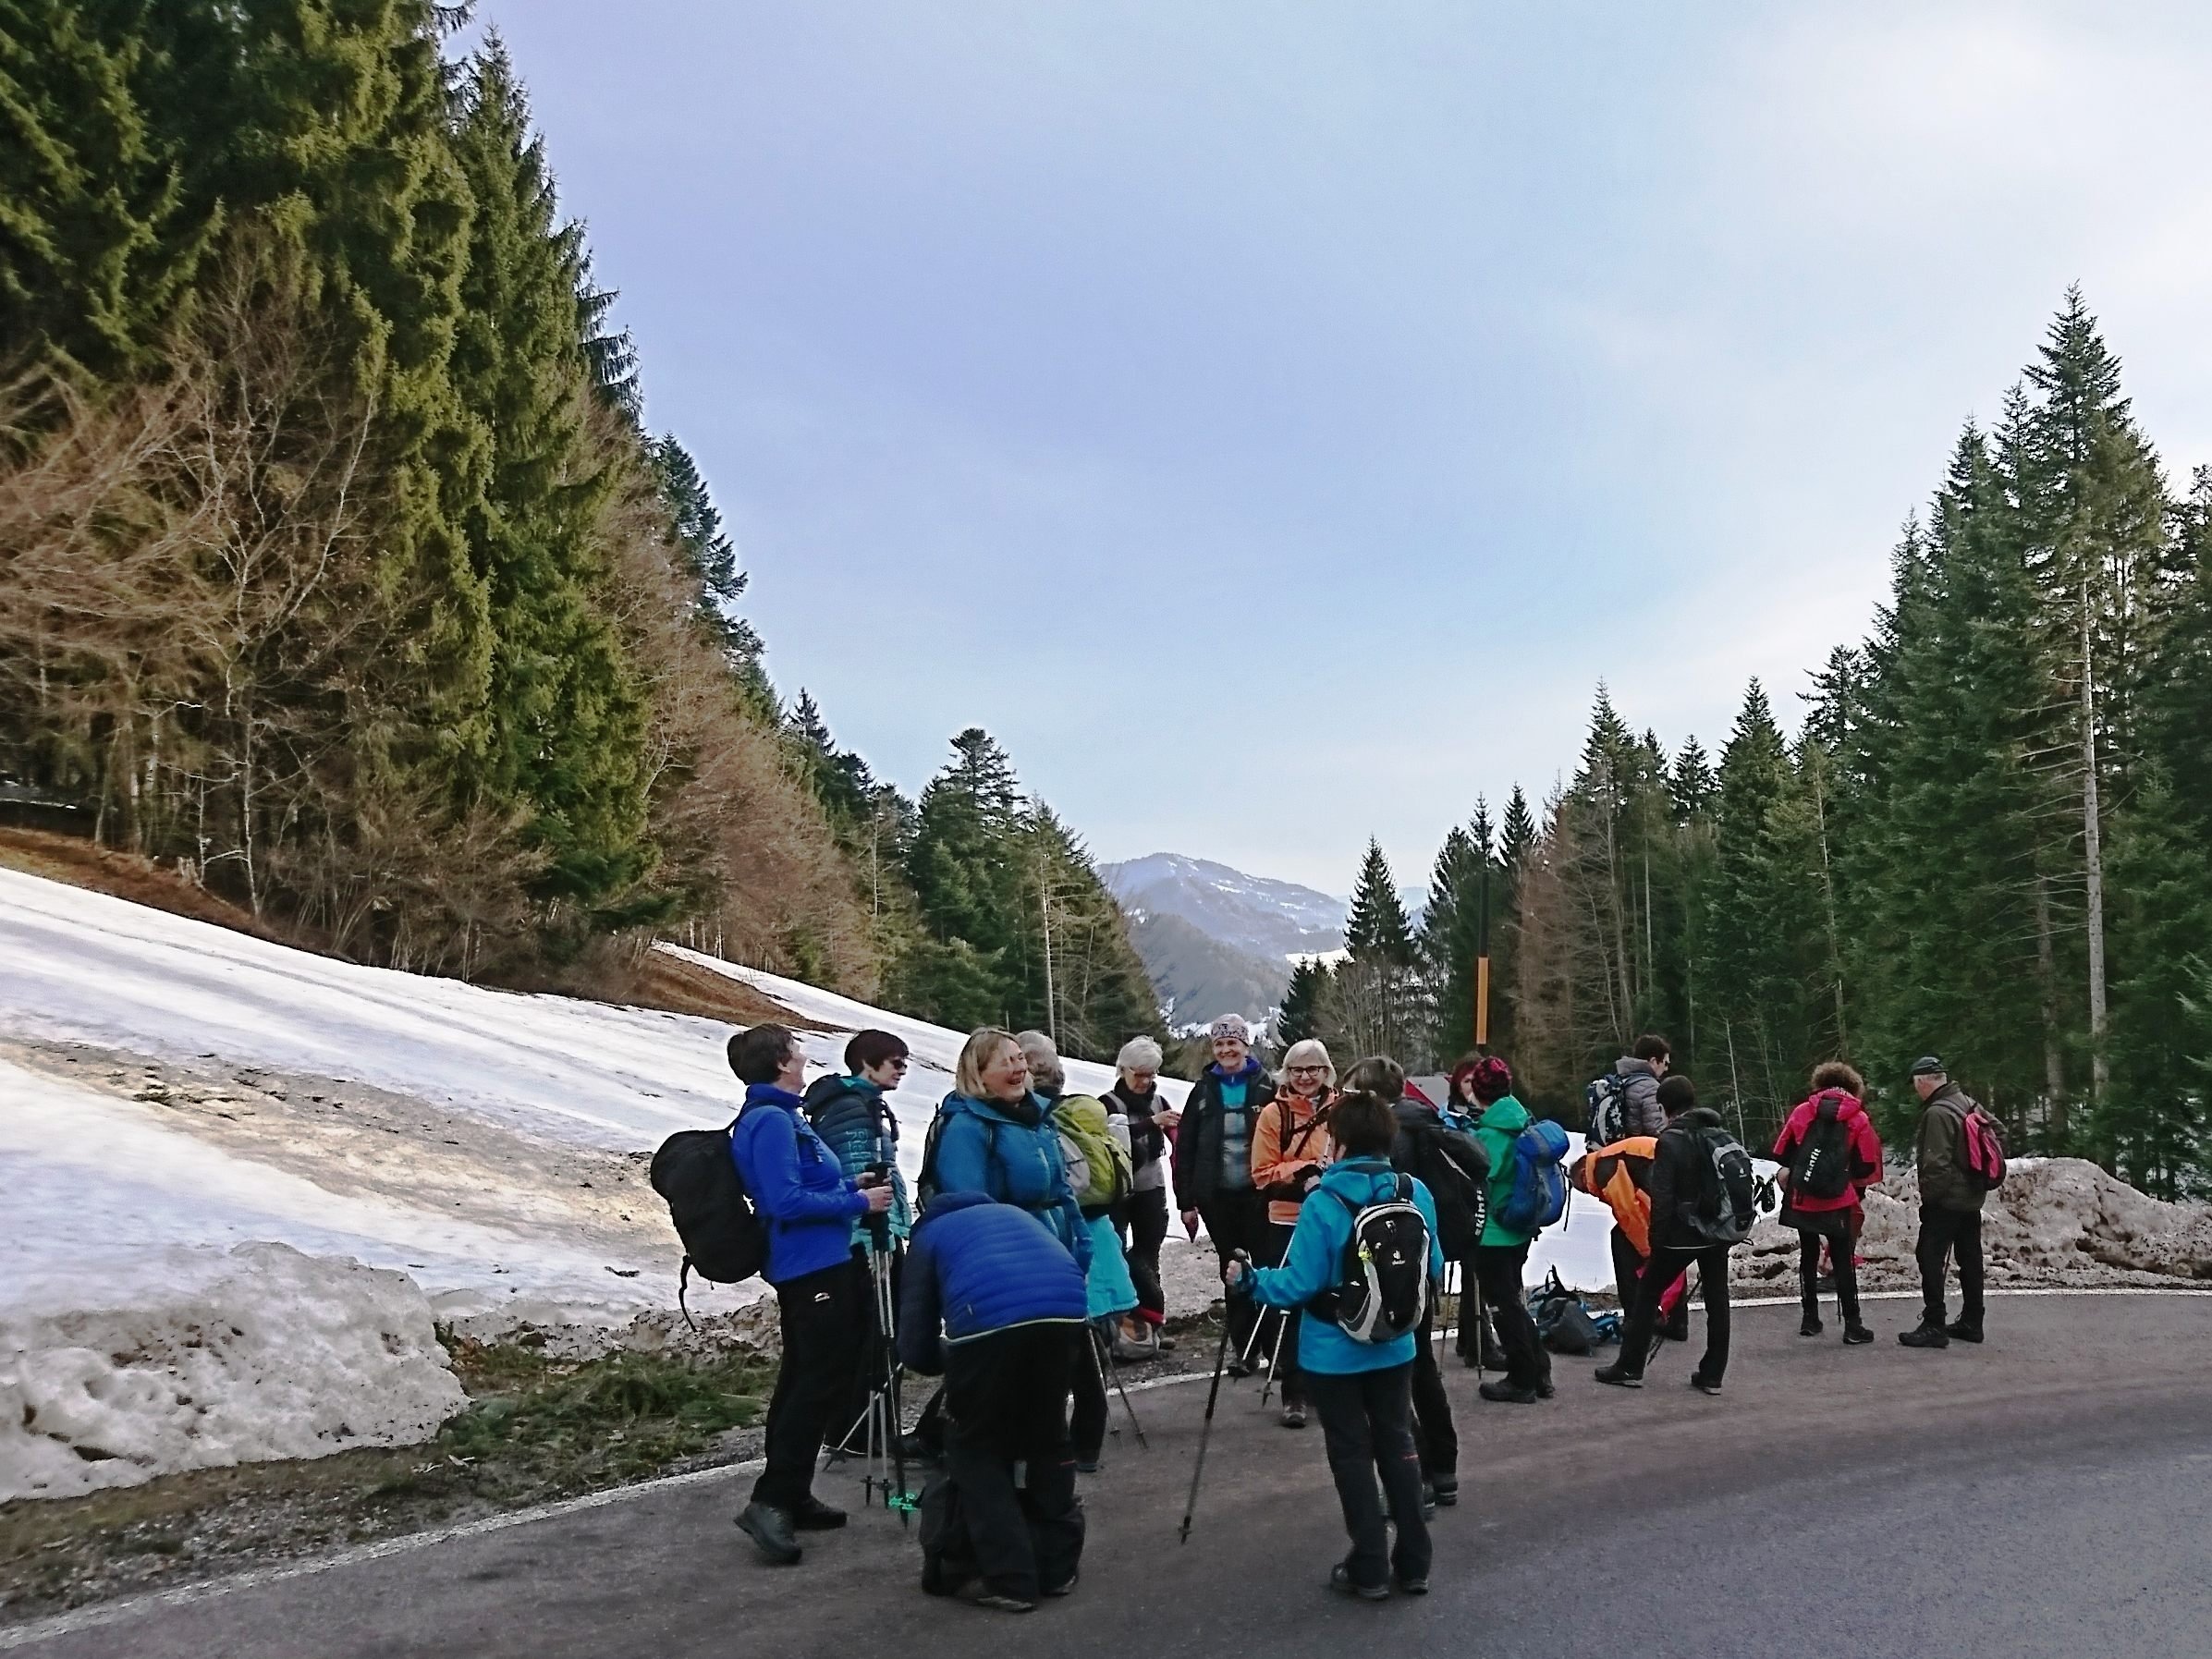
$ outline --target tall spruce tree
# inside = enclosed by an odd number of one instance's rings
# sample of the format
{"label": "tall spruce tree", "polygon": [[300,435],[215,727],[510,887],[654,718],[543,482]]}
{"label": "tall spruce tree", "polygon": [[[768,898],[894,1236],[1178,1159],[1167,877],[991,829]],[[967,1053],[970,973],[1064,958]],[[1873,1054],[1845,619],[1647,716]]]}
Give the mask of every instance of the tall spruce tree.
{"label": "tall spruce tree", "polygon": [[1293,965],[1286,993],[1271,1024],[1271,1037],[1281,1047],[1324,1034],[1324,1001],[1327,988],[1328,970],[1319,959],[1302,957]]}

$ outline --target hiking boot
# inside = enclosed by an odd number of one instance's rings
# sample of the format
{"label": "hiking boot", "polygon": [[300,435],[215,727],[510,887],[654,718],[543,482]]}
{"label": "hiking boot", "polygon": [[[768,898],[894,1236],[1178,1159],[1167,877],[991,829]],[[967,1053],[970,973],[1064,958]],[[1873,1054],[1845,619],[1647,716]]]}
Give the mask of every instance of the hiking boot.
{"label": "hiking boot", "polygon": [[1643,1382],[1642,1374],[1631,1372],[1619,1362],[1597,1368],[1594,1373],[1595,1382],[1608,1385],[1631,1388],[1641,1388]]}
{"label": "hiking boot", "polygon": [[1395,1580],[1398,1589],[1404,1593],[1414,1595],[1425,1595],[1429,1591],[1429,1579],[1424,1574],[1419,1577],[1398,1575]]}
{"label": "hiking boot", "polygon": [[1287,1429],[1303,1429],[1307,1424],[1307,1409],[1303,1403],[1285,1403],[1280,1415],[1280,1425]]}
{"label": "hiking boot", "polygon": [[794,1508],[791,1513],[792,1524],[799,1531],[825,1531],[840,1529],[848,1525],[848,1516],[845,1511],[829,1505],[810,1494],[803,1503]]}
{"label": "hiking boot", "polygon": [[1111,1358],[1118,1363],[1140,1363],[1157,1359],[1161,1351],[1156,1340],[1130,1338],[1118,1332],[1111,1343]]}
{"label": "hiking boot", "polygon": [[1689,1382],[1690,1386],[1708,1396],[1717,1397],[1721,1393],[1723,1385],[1720,1379],[1707,1377],[1700,1371],[1693,1371]]}
{"label": "hiking boot", "polygon": [[1511,1403],[1523,1404],[1535,1403],[1538,1398],[1535,1389],[1518,1385],[1505,1379],[1482,1384],[1477,1390],[1480,1398],[1496,1403]]}
{"label": "hiking boot", "polygon": [[1420,1487],[1420,1504],[1422,1518],[1425,1521],[1432,1519],[1437,1507],[1436,1495],[1433,1485],[1424,1479]]}
{"label": "hiking boot", "polygon": [[1912,1348],[1942,1348],[1948,1347],[1950,1339],[1946,1327],[1941,1324],[1925,1322],[1913,1330],[1898,1334],[1898,1340],[1900,1345]]}
{"label": "hiking boot", "polygon": [[1161,1352],[1172,1352],[1178,1348],[1177,1339],[1165,1334],[1163,1330],[1155,1326],[1153,1330],[1154,1343]]}
{"label": "hiking boot", "polygon": [[1535,1385],[1535,1391],[1539,1400],[1547,1400],[1555,1397],[1556,1386],[1548,1374],[1539,1380]]}
{"label": "hiking boot", "polygon": [[1337,1592],[1370,1601],[1387,1600],[1390,1592],[1388,1583],[1365,1585],[1355,1582],[1343,1562],[1333,1566],[1329,1577],[1329,1587]]}
{"label": "hiking boot", "polygon": [[1033,1610],[1035,1604],[1032,1601],[993,1591],[980,1579],[972,1581],[957,1592],[960,1598],[980,1608],[1010,1613],[1027,1613]]}
{"label": "hiking boot", "polygon": [[1944,1327],[1947,1335],[1953,1339],[1978,1345],[1984,1341],[1984,1333],[1980,1322],[1970,1322],[1962,1317]]}
{"label": "hiking boot", "polygon": [[1825,1328],[1823,1321],[1816,1313],[1807,1313],[1802,1321],[1799,1335],[1803,1337],[1814,1337],[1822,1335]]}
{"label": "hiking boot", "polygon": [[1079,1457],[1075,1461],[1075,1468],[1080,1474],[1094,1475],[1100,1471],[1101,1462],[1099,1458],[1094,1457],[1087,1458]]}
{"label": "hiking boot", "polygon": [[1067,1580],[1057,1585],[1044,1588],[1042,1592],[1046,1598],[1063,1598],[1072,1593],[1078,1586],[1080,1573],[1079,1569],[1070,1573]]}
{"label": "hiking boot", "polygon": [[1842,1340],[1845,1345],[1861,1345],[1872,1343],[1875,1339],[1874,1333],[1862,1323],[1852,1322],[1847,1324],[1844,1329]]}
{"label": "hiking boot", "polygon": [[1255,1373],[1257,1367],[1250,1359],[1240,1356],[1229,1361],[1225,1370],[1225,1374],[1235,1379],[1245,1379]]}
{"label": "hiking boot", "polygon": [[735,1524],[752,1539],[763,1558],[771,1565],[783,1566],[799,1564],[802,1556],[802,1549],[797,1540],[792,1517],[782,1508],[753,1500],[735,1519]]}
{"label": "hiking boot", "polygon": [[1429,1478],[1429,1487],[1437,1507],[1456,1507],[1459,1501],[1459,1482],[1456,1474],[1436,1474]]}

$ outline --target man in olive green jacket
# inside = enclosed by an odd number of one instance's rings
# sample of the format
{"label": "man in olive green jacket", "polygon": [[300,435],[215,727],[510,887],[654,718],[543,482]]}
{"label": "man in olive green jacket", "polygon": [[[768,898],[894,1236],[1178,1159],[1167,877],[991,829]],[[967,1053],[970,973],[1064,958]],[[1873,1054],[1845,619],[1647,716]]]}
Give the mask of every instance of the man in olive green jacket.
{"label": "man in olive green jacket", "polygon": [[[1922,1280],[1924,1309],[1919,1327],[1899,1335],[1900,1344],[1915,1348],[1944,1348],[1952,1338],[1980,1344],[1984,1335],[1984,1264],[1981,1227],[1985,1191],[1971,1178],[1963,1164],[1965,1118],[1977,1105],[1948,1075],[1940,1058],[1926,1055],[1913,1064],[1913,1082],[1925,1105],[1917,1130],[1915,1164],[1922,1202],[1916,1255]],[[1946,1267],[1955,1254],[1963,1303],[1960,1320],[1946,1324]]]}

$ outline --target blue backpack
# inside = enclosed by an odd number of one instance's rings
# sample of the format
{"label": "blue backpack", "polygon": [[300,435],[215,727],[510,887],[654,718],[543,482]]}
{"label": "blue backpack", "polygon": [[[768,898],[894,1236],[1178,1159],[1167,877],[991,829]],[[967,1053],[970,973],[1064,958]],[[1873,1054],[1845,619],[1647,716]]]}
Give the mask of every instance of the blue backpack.
{"label": "blue backpack", "polygon": [[1563,1162],[1570,1147],[1567,1134],[1556,1122],[1536,1118],[1513,1140],[1510,1187],[1496,1215],[1502,1228],[1514,1234],[1531,1235],[1558,1221],[1567,1204],[1567,1186]]}

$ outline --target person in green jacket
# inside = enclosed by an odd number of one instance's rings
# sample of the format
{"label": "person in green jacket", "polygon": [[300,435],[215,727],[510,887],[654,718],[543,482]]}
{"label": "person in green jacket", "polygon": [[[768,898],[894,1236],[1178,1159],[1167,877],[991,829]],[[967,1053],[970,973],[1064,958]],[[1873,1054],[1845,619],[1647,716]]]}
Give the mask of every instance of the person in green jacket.
{"label": "person in green jacket", "polygon": [[1488,1213],[1473,1261],[1483,1308],[1493,1316],[1508,1363],[1505,1377],[1483,1384],[1477,1393],[1491,1402],[1531,1403],[1554,1395],[1549,1356],[1541,1344],[1526,1302],[1524,1271],[1534,1235],[1513,1232],[1500,1219],[1513,1183],[1513,1141],[1532,1122],[1529,1112],[1511,1093],[1512,1073],[1505,1060],[1492,1055],[1478,1063],[1470,1085],[1481,1111],[1475,1137],[1489,1159]]}

